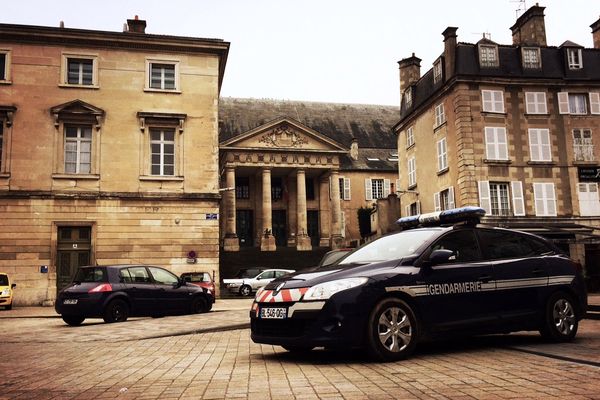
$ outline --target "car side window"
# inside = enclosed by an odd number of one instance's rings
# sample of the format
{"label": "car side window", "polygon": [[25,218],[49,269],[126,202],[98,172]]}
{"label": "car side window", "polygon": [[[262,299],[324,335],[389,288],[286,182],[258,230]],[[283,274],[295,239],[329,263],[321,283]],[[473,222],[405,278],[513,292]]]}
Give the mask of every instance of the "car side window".
{"label": "car side window", "polygon": [[266,271],[259,275],[257,278],[264,279],[271,279],[275,278],[275,271]]}
{"label": "car side window", "polygon": [[151,280],[145,267],[130,267],[128,269],[133,282],[136,283],[151,283]]}
{"label": "car side window", "polygon": [[275,276],[277,278],[279,278],[280,277],[288,274],[288,272],[284,271],[276,271]]}
{"label": "car side window", "polygon": [[173,285],[179,282],[178,277],[173,274],[167,271],[160,268],[149,267],[151,273],[156,283],[163,284]]}
{"label": "car side window", "polygon": [[534,256],[541,254],[536,249],[538,246],[533,247],[534,243],[527,237],[518,233],[508,231],[480,230],[479,235],[483,242],[484,253],[487,259],[500,259],[526,257]]}
{"label": "car side window", "polygon": [[457,230],[449,233],[445,235],[433,245],[431,249],[432,251],[442,249],[450,250],[454,252],[454,259],[450,258],[450,262],[468,262],[482,259],[481,258],[478,242],[472,230]]}
{"label": "car side window", "polygon": [[134,281],[132,277],[128,268],[123,268],[119,270],[119,279],[121,283],[131,283]]}

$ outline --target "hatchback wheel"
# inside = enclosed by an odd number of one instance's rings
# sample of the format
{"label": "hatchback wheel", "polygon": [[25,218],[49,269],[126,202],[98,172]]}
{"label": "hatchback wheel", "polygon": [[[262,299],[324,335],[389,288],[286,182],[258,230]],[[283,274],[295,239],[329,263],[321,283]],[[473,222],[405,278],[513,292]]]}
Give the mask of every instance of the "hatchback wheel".
{"label": "hatchback wheel", "polygon": [[204,313],[208,312],[211,309],[209,308],[208,303],[205,298],[200,297],[196,297],[198,298],[193,299],[191,306],[191,311],[193,314]]}
{"label": "hatchback wheel", "polygon": [[372,357],[380,361],[393,361],[403,359],[412,353],[416,345],[419,332],[418,322],[414,312],[410,306],[402,300],[394,298],[389,298],[383,300],[375,306],[370,316],[368,324],[367,341],[367,350]]}
{"label": "hatchback wheel", "polygon": [[103,318],[106,323],[123,322],[127,320],[129,315],[129,308],[126,302],[119,299],[115,299],[108,304],[105,309]]}
{"label": "hatchback wheel", "polygon": [[576,335],[578,328],[578,320],[573,300],[568,294],[561,292],[557,292],[550,297],[546,306],[543,325],[540,329],[540,333],[545,338],[557,342],[565,342],[573,340]]}
{"label": "hatchback wheel", "polygon": [[248,285],[242,285],[239,290],[240,295],[245,296],[250,296],[252,292],[251,287]]}
{"label": "hatchback wheel", "polygon": [[70,315],[63,315],[62,318],[64,322],[71,326],[77,326],[81,325],[85,318],[86,317],[75,315],[76,316]]}

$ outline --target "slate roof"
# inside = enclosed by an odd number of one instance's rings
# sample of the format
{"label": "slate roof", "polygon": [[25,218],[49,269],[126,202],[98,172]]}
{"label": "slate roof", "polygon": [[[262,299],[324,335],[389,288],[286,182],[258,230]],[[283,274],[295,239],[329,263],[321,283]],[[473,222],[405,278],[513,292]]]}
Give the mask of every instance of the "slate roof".
{"label": "slate roof", "polygon": [[398,171],[398,153],[397,149],[365,148],[359,148],[358,159],[354,160],[349,156],[340,157],[340,170],[366,170],[387,171],[394,172]]}
{"label": "slate roof", "polygon": [[400,116],[399,107],[391,106],[349,104],[291,101],[265,99],[219,98],[219,143],[225,141],[281,117],[287,117],[295,120],[338,142],[349,149],[354,137],[358,140],[359,149],[368,148],[396,149],[397,144],[396,137],[392,132],[392,128]]}

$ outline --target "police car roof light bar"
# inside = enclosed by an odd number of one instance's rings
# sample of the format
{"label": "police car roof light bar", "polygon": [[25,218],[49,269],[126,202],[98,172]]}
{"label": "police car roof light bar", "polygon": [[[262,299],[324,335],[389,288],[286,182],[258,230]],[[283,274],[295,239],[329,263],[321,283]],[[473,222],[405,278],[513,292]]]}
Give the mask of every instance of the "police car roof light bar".
{"label": "police car roof light bar", "polygon": [[478,223],[481,217],[485,216],[485,211],[483,208],[471,206],[464,207],[441,211],[400,218],[396,223],[403,229],[409,229],[421,226],[436,226],[452,224],[464,222],[471,223]]}

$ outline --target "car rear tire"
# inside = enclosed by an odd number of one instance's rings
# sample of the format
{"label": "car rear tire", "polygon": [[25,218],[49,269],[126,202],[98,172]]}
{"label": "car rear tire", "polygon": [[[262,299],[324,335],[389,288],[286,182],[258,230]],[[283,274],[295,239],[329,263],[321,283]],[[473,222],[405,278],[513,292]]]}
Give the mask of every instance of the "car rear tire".
{"label": "car rear tire", "polygon": [[62,316],[63,321],[69,325],[72,326],[78,326],[82,324],[82,323],[85,319],[85,317],[81,316]]}
{"label": "car rear tire", "polygon": [[210,308],[208,302],[205,298],[201,297],[196,297],[198,298],[193,299],[191,306],[191,312],[192,314],[205,313],[209,311],[211,307]]}
{"label": "car rear tire", "polygon": [[558,292],[549,297],[547,302],[544,314],[544,321],[540,331],[541,335],[546,339],[555,342],[567,342],[571,341],[575,338],[578,328],[578,317],[574,302],[571,296],[563,292]]}
{"label": "car rear tire", "polygon": [[103,318],[106,323],[124,322],[128,319],[129,313],[129,307],[127,303],[123,300],[119,299],[115,299],[108,304],[105,309]]}
{"label": "car rear tire", "polygon": [[369,317],[367,329],[367,350],[370,356],[379,361],[395,361],[404,359],[410,355],[414,350],[418,340],[419,334],[419,327],[418,320],[410,305],[401,299],[393,298],[388,298],[379,302],[374,308]]}
{"label": "car rear tire", "polygon": [[248,285],[242,285],[239,290],[239,294],[242,296],[246,297],[251,295],[252,294],[252,290],[250,286]]}
{"label": "car rear tire", "polygon": [[12,304],[5,306],[5,310],[11,310],[12,308]]}

